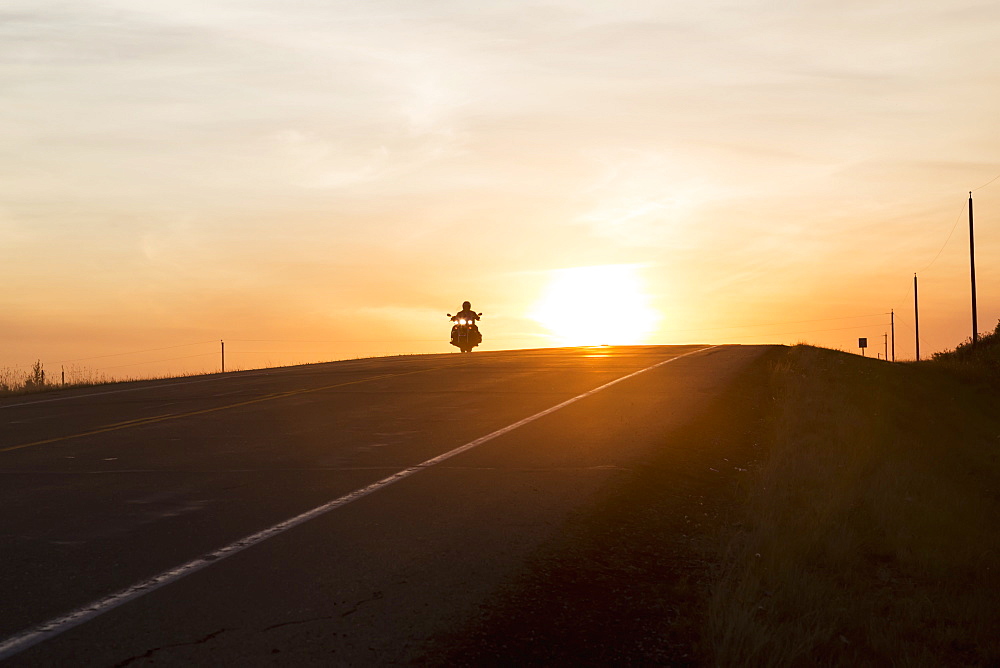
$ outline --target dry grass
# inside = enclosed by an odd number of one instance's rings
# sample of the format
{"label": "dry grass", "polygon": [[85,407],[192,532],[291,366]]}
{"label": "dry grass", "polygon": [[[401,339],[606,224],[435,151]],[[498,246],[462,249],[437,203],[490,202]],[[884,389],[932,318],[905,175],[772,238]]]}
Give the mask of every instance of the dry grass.
{"label": "dry grass", "polygon": [[970,378],[983,380],[994,383],[1000,383],[1000,321],[994,331],[980,336],[976,345],[972,344],[971,337],[951,351],[940,352],[933,355],[934,364],[940,367],[946,368]]}
{"label": "dry grass", "polygon": [[30,370],[15,368],[0,368],[0,396],[11,394],[19,394],[43,391],[51,386],[47,379],[41,362],[37,362]]}
{"label": "dry grass", "polygon": [[[74,388],[152,380],[179,378],[202,374],[172,374],[129,376],[113,376],[105,372],[73,364],[54,376],[46,372],[39,362],[33,369],[27,371],[17,368],[0,368],[0,396],[20,395],[54,391],[69,388]],[[232,368],[232,372],[239,371],[243,368]],[[66,376],[63,383],[63,372]]]}
{"label": "dry grass", "polygon": [[41,363],[36,363],[34,368],[26,371],[18,368],[0,368],[0,396],[29,394],[56,390],[68,387],[81,387],[131,381],[134,378],[116,378],[102,372],[78,366],[72,366],[65,369],[65,384],[62,380],[62,372],[53,377],[45,371]]}
{"label": "dry grass", "polygon": [[962,379],[930,365],[891,365],[850,355],[800,346],[791,350],[786,361],[774,367],[771,380],[774,414],[771,450],[747,484],[745,516],[727,554],[723,575],[711,598],[708,638],[717,665],[994,665],[1000,661],[1000,616],[994,599],[1000,588],[1000,488],[1000,415],[997,394],[976,391]]}

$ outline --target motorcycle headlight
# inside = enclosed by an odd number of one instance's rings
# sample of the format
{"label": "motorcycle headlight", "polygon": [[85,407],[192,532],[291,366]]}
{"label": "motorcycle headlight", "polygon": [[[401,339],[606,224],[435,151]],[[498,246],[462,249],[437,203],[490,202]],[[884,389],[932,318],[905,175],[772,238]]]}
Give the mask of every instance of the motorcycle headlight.
{"label": "motorcycle headlight", "polygon": [[460,325],[466,325],[467,323],[468,322],[464,319],[461,319],[458,321]]}

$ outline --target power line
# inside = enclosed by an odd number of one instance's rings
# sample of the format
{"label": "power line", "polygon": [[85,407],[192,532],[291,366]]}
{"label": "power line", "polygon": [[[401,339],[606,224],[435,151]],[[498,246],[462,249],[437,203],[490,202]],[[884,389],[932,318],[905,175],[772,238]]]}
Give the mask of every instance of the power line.
{"label": "power line", "polygon": [[[955,231],[964,211],[966,210],[966,205],[963,199],[962,207],[960,207],[954,223],[946,239],[932,260],[924,267],[915,273],[922,273],[931,267],[939,257],[949,242]],[[970,194],[986,187],[1000,179],[1000,173],[997,176],[977,188],[971,189]]]}
{"label": "power line", "polygon": [[987,186],[1000,179],[1000,174],[998,174],[998,175],[986,183],[981,186],[977,188],[972,189],[971,193],[972,192],[974,192],[984,188]]}
{"label": "power line", "polygon": [[205,344],[214,343],[214,341],[204,341],[202,342],[190,343],[151,349],[118,353],[58,361],[56,363],[60,364],[95,359],[101,359],[110,357],[121,356],[166,350]]}
{"label": "power line", "polygon": [[856,330],[866,327],[870,327],[878,325],[884,325],[887,323],[877,323],[873,324],[863,324],[847,327],[812,330],[805,330],[785,332],[758,333],[739,336],[738,338],[773,336],[779,336],[795,334],[818,333],[836,331]]}
{"label": "power line", "polygon": [[[906,292],[903,299],[908,302],[912,295],[913,289],[912,282],[908,281],[908,286]],[[895,310],[896,302],[893,302],[893,307]]]}
{"label": "power line", "polygon": [[[886,315],[888,313],[877,313],[874,314],[817,319],[794,321],[787,321],[772,323],[761,323],[749,325],[738,325],[704,328],[693,328],[668,330],[668,333],[696,331],[713,331],[725,329],[742,329],[750,327],[760,327],[775,326],[789,324],[801,324],[815,322],[823,322],[841,320],[866,318]],[[834,331],[832,330],[816,330],[819,331]]]}
{"label": "power line", "polygon": [[955,221],[945,241],[929,264],[916,272],[917,274],[922,273],[933,265],[946,247],[952,236],[965,209],[965,204],[964,201],[955,219]]}
{"label": "power line", "polygon": [[96,370],[100,370],[120,368],[124,367],[158,363],[163,362],[195,358],[198,357],[213,356],[218,353],[213,352],[204,353],[193,355],[171,358],[132,363],[128,364],[110,366],[97,368]]}

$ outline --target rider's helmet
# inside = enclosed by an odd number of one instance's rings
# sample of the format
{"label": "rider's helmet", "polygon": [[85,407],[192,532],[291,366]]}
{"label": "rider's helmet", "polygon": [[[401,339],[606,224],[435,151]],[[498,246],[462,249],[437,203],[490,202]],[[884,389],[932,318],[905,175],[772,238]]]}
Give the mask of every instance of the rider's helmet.
{"label": "rider's helmet", "polygon": [[462,305],[463,309],[467,310],[471,308],[471,304],[469,301],[465,301]]}

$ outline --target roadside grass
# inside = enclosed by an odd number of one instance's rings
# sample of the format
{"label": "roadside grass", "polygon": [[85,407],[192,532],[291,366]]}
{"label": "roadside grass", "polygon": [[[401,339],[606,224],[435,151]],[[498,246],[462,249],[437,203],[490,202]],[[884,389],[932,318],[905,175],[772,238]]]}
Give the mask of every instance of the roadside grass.
{"label": "roadside grass", "polygon": [[176,377],[172,375],[145,377],[115,377],[104,372],[77,366],[72,366],[65,369],[65,382],[62,382],[62,372],[54,381],[38,361],[29,371],[8,367],[0,368],[0,397],[13,396],[55,391],[64,389],[132,382],[142,380],[151,380]]}
{"label": "roadside grass", "polygon": [[955,372],[974,379],[985,380],[989,382],[1000,383],[1000,321],[992,332],[983,334],[974,346],[971,337],[951,351],[940,352],[933,355],[933,361],[935,365],[946,368]]}
{"label": "roadside grass", "polygon": [[1000,664],[1000,609],[995,601],[1000,588],[1000,417],[1000,388],[969,382],[967,377],[934,363],[894,365],[827,350],[798,345],[771,368],[772,424],[769,451],[744,483],[743,506],[734,522],[736,534],[728,545],[720,577],[711,596],[705,640],[717,665],[904,665],[915,666]]}
{"label": "roadside grass", "polygon": [[[116,376],[103,371],[83,366],[71,365],[62,370],[54,377],[45,370],[41,362],[36,362],[30,370],[26,371],[16,367],[0,367],[0,397],[30,394],[68,389],[157,380],[164,380],[213,375],[221,372],[215,371],[198,371],[186,373],[171,373]],[[402,353],[389,355],[369,356],[362,356],[340,359],[319,360],[297,364],[263,363],[247,365],[239,364],[229,364],[225,373],[230,374],[245,371],[254,371],[333,363],[331,362],[371,359],[382,357],[409,357],[416,353]]]}
{"label": "roadside grass", "polygon": [[0,395],[27,393],[42,390],[47,386],[44,369],[40,361],[35,363],[29,371],[25,371],[14,368],[0,368]]}
{"label": "roadside grass", "polygon": [[[113,376],[105,372],[84,367],[66,367],[65,372],[65,382],[63,382],[61,373],[55,381],[38,365],[28,372],[14,368],[0,368],[0,397],[53,392],[66,389],[113,385],[138,382],[187,378],[214,374],[202,372],[140,375],[134,376]],[[246,370],[241,365],[227,369],[227,373],[235,373]],[[280,368],[278,367],[259,367],[263,368]]]}

